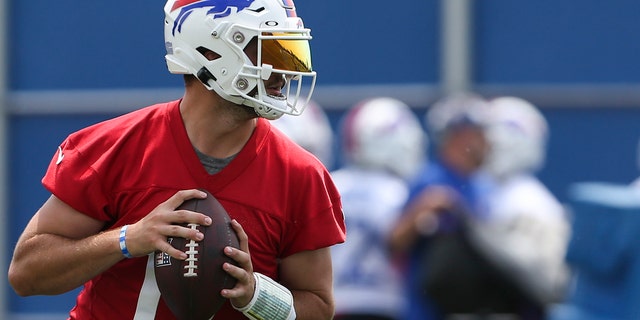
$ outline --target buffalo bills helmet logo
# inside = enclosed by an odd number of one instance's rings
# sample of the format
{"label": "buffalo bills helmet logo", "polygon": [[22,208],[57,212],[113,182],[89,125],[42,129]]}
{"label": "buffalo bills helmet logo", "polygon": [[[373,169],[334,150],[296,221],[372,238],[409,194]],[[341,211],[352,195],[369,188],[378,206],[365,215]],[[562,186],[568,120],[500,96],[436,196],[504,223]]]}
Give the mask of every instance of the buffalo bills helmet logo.
{"label": "buffalo bills helmet logo", "polygon": [[174,4],[171,10],[175,10],[180,7],[180,11],[174,23],[172,33],[174,36],[176,31],[181,32],[182,25],[188,16],[192,13],[194,9],[208,7],[212,7],[207,13],[207,15],[213,15],[213,19],[225,17],[229,16],[232,12],[232,8],[236,8],[236,13],[250,6],[255,0],[181,0],[177,0]]}

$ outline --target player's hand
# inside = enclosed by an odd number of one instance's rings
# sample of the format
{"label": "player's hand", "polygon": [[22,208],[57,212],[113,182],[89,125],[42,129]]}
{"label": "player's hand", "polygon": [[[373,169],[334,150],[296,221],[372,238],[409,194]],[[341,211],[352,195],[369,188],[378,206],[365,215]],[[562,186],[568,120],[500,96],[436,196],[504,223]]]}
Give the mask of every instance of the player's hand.
{"label": "player's hand", "polygon": [[195,198],[203,199],[206,198],[206,193],[200,190],[194,189],[179,191],[167,200],[160,204],[141,220],[136,223],[129,226],[126,235],[126,245],[131,255],[136,256],[143,256],[158,250],[164,252],[177,259],[183,260],[187,258],[186,254],[180,250],[176,249],[167,242],[167,237],[180,237],[192,240],[198,241],[202,240],[204,236],[200,231],[181,226],[180,224],[190,223],[194,223],[206,226],[211,225],[211,219],[203,214],[186,210],[176,210],[184,201]]}
{"label": "player's hand", "polygon": [[248,236],[238,221],[234,219],[231,223],[239,238],[240,249],[234,248],[230,246],[226,247],[224,251],[226,255],[233,259],[237,262],[238,266],[228,263],[223,263],[223,269],[232,276],[237,279],[237,283],[233,289],[223,289],[220,294],[226,298],[230,299],[233,306],[241,308],[247,305],[253,297],[255,289],[255,280],[253,274],[253,270],[248,243]]}
{"label": "player's hand", "polygon": [[427,188],[418,195],[412,206],[412,212],[415,212],[414,224],[422,234],[429,234],[437,229],[438,225],[437,215],[442,212],[446,212],[454,210],[456,208],[457,198],[457,193],[449,187],[441,186],[432,186]]}
{"label": "player's hand", "polygon": [[438,185],[428,187],[420,193],[412,205],[420,212],[435,212],[435,213],[452,209],[457,201],[456,192],[450,188],[445,186],[436,186]]}

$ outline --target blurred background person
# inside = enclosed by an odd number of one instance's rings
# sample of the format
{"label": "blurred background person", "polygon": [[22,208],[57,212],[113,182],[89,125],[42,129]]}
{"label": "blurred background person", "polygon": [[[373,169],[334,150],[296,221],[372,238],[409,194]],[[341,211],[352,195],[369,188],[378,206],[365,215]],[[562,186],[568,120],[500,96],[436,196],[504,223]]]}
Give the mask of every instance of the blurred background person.
{"label": "blurred background person", "polygon": [[[292,117],[282,117],[271,122],[275,127],[282,131],[294,141],[308,151],[315,155],[327,168],[331,169],[334,165],[335,158],[334,155],[334,133],[327,115],[323,108],[319,104],[312,100],[307,106],[304,112],[298,116]],[[302,97],[299,101],[306,101]]]}
{"label": "blurred background person", "polygon": [[403,214],[396,222],[389,239],[389,246],[395,254],[406,258],[406,281],[408,285],[409,309],[403,320],[443,319],[446,314],[474,311],[489,304],[490,296],[478,296],[477,287],[491,284],[470,282],[478,268],[477,258],[460,235],[461,216],[484,214],[478,206],[485,186],[477,176],[486,156],[488,148],[484,133],[484,121],[486,102],[482,97],[469,93],[461,93],[444,97],[431,106],[425,116],[428,133],[433,138],[435,147],[433,158],[424,166],[412,185],[409,198],[404,207]]}
{"label": "blurred background person", "polygon": [[341,195],[348,233],[348,241],[332,249],[334,276],[334,290],[336,305],[336,320],[401,320],[405,303],[402,279],[397,268],[390,260],[386,241],[388,234],[409,194],[407,180],[413,177],[426,156],[427,138],[418,118],[406,104],[393,98],[379,97],[360,102],[351,108],[341,121],[342,148],[345,166],[331,173]]}
{"label": "blurred background person", "polygon": [[548,136],[548,125],[542,113],[533,104],[520,98],[506,96],[490,100],[486,120],[486,133],[490,148],[484,168],[491,178],[492,186],[485,199],[488,215],[482,219],[470,219],[470,241],[489,261],[514,282],[522,290],[521,307],[517,313],[521,319],[546,319],[546,308],[561,300],[564,295],[569,276],[568,269],[564,259],[570,231],[569,221],[564,207],[540,180],[534,175],[544,166]]}

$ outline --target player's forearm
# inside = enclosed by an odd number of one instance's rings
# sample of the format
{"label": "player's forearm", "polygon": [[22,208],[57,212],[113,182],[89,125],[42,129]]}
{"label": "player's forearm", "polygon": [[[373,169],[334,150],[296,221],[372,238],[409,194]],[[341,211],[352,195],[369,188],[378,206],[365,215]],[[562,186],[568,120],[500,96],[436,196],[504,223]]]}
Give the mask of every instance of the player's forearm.
{"label": "player's forearm", "polygon": [[419,235],[416,227],[416,223],[418,212],[409,212],[401,218],[390,232],[387,240],[389,249],[394,254],[401,254],[407,251],[415,242]]}
{"label": "player's forearm", "polygon": [[75,289],[97,275],[101,273],[122,259],[122,255],[119,248],[117,230],[98,234],[84,239],[75,240],[49,234],[36,235],[20,241],[15,253],[9,269],[9,280],[16,293],[22,296],[37,295],[49,295],[60,294]]}
{"label": "player's forearm", "polygon": [[387,237],[389,249],[393,254],[403,253],[410,249],[419,238],[433,234],[437,230],[438,224],[438,220],[437,216],[441,210],[451,207],[449,200],[444,189],[436,189],[433,194],[429,192],[425,193],[410,205]]}

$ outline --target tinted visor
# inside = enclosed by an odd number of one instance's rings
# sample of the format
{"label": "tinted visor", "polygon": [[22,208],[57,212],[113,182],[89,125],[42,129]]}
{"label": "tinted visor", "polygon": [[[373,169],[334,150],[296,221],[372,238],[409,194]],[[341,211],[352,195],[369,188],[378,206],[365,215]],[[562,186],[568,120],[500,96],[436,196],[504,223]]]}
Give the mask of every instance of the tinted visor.
{"label": "tinted visor", "polygon": [[[301,72],[312,72],[310,49],[308,39],[294,39],[300,38],[301,34],[287,33],[270,33],[268,34],[263,34],[262,45],[262,61],[273,66],[276,69]],[[292,39],[282,39],[284,38],[294,38]]]}

